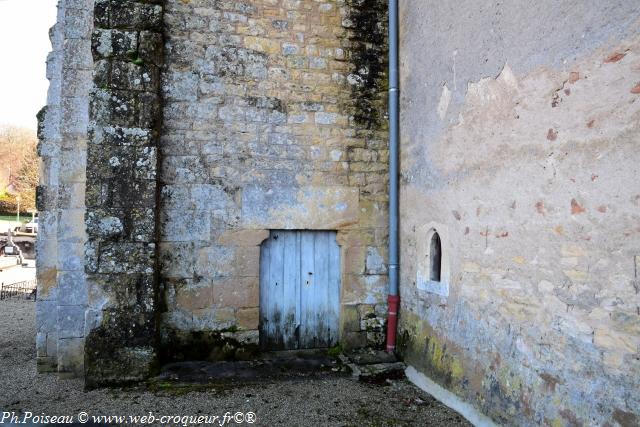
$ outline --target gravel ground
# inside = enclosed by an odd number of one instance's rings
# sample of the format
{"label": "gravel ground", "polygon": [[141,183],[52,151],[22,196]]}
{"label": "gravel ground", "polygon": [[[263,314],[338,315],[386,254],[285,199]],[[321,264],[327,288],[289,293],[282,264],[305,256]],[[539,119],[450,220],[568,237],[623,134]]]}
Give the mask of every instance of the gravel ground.
{"label": "gravel ground", "polygon": [[[214,425],[222,425],[224,413],[253,412],[257,421],[252,425],[324,426],[470,426],[461,416],[404,380],[388,381],[381,385],[365,384],[345,377],[331,376],[315,379],[270,381],[249,385],[225,385],[185,388],[162,388],[104,389],[85,392],[81,380],[59,380],[55,374],[36,374],[34,334],[34,303],[27,301],[0,301],[0,411],[31,412],[35,414],[75,416],[82,411],[91,415],[148,415],[151,411],[156,418],[162,415],[220,416]],[[182,425],[182,422],[170,422],[163,425]],[[129,420],[128,424],[141,424]]]}

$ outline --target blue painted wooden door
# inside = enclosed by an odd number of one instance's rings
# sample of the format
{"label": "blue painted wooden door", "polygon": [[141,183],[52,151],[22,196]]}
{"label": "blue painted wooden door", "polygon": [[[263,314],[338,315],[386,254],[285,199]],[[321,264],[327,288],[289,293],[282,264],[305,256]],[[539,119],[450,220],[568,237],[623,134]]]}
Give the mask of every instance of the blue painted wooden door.
{"label": "blue painted wooden door", "polygon": [[338,336],[340,288],[340,250],[336,240],[336,232],[326,231],[288,231],[271,231],[269,238],[262,244],[260,264],[260,342],[263,350],[280,350],[330,347],[337,344]]}

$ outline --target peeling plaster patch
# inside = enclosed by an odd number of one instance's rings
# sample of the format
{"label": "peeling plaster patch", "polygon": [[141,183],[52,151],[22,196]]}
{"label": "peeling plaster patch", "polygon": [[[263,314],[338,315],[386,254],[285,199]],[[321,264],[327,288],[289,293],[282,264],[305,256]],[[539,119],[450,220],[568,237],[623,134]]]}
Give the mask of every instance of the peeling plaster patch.
{"label": "peeling plaster patch", "polygon": [[378,304],[382,302],[386,298],[386,294],[388,287],[388,280],[380,280],[381,276],[370,275],[365,277],[366,291],[366,296],[364,299],[364,304]]}
{"label": "peeling plaster patch", "polygon": [[514,89],[518,87],[518,81],[511,68],[508,64],[505,64],[502,71],[498,77],[498,80],[500,80],[505,84],[510,87],[514,88]]}
{"label": "peeling plaster patch", "polygon": [[452,95],[449,89],[445,83],[443,86],[442,92],[439,103],[437,109],[438,115],[442,121],[444,119],[451,101]]}
{"label": "peeling plaster patch", "polygon": [[[633,74],[633,65],[639,56],[629,49],[625,60],[605,66],[597,65],[603,53],[597,52],[575,64],[571,67],[579,72],[581,77],[574,85],[569,96],[561,90],[568,81],[568,72],[541,67],[517,78],[506,63],[497,78],[486,77],[468,84],[466,98],[462,105],[460,113],[462,120],[447,129],[441,137],[439,143],[429,144],[426,155],[434,164],[440,165],[439,174],[446,174],[472,168],[490,158],[499,158],[503,163],[519,157],[525,148],[537,150],[536,145],[540,140],[553,141],[560,146],[573,141],[586,141],[595,137],[592,129],[597,122],[598,139],[610,139],[632,128],[639,109],[629,92],[635,81],[626,77]],[[558,96],[557,108],[551,110],[548,106],[554,94]],[[464,155],[471,145],[476,152],[475,156]],[[601,105],[611,105],[611,111],[604,111]],[[545,169],[551,174],[557,168]],[[630,82],[626,85],[617,82]],[[499,126],[490,125],[500,122]]]}
{"label": "peeling plaster patch", "polygon": [[367,274],[387,274],[387,269],[384,258],[382,256],[379,252],[377,248],[373,247],[369,247],[367,250],[366,262],[365,262]]}
{"label": "peeling plaster patch", "polygon": [[468,96],[468,100],[471,102],[487,104],[506,99],[512,95],[514,90],[518,88],[518,81],[508,64],[505,64],[500,74],[495,79],[488,77],[482,79],[476,82],[469,82],[467,90]]}

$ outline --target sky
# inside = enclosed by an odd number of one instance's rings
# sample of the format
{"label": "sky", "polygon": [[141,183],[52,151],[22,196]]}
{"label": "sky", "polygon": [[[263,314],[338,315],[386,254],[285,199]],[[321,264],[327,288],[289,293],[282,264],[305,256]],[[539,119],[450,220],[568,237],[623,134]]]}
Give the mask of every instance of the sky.
{"label": "sky", "polygon": [[0,0],[0,125],[8,125],[25,127],[35,130],[37,126],[36,114],[46,103],[48,84],[46,77],[46,58],[51,49],[48,33],[50,27],[55,23],[57,0]]}

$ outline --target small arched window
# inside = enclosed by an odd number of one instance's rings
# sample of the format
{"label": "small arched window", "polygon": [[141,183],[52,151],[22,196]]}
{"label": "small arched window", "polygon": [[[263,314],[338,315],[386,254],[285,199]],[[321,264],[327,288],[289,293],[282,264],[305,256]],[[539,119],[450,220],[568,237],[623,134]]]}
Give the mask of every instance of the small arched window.
{"label": "small arched window", "polygon": [[430,249],[430,281],[441,282],[441,271],[442,257],[441,240],[439,235],[436,231],[431,238]]}

